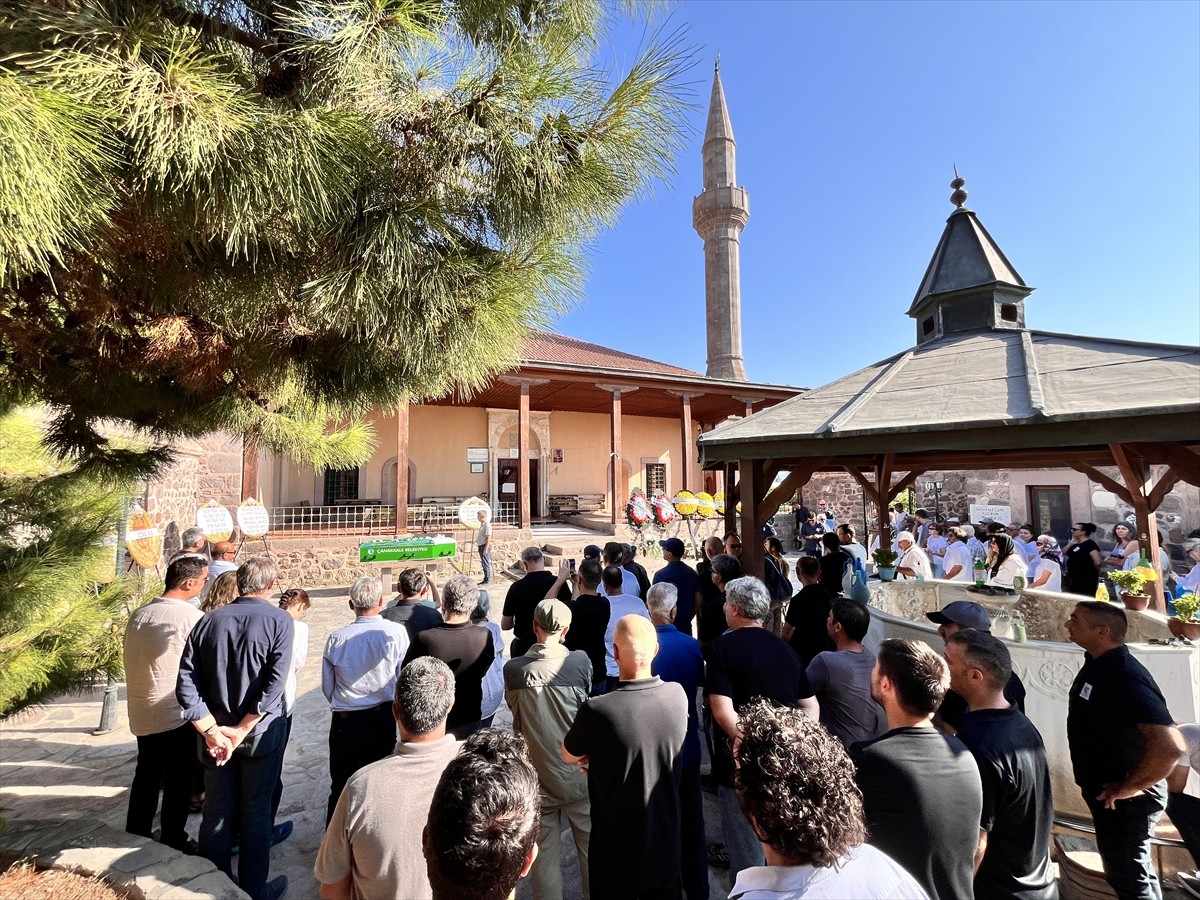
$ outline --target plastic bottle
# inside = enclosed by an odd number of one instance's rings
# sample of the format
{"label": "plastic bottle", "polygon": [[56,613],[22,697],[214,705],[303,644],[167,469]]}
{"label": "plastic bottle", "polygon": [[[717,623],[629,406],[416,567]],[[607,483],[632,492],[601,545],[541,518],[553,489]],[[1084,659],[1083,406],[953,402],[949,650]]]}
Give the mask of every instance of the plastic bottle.
{"label": "plastic bottle", "polygon": [[1105,583],[1100,583],[1097,588],[1095,596],[1095,600],[1102,602],[1111,602],[1110,596]]}
{"label": "plastic bottle", "polygon": [[975,559],[973,566],[975,585],[982,588],[986,582],[986,565],[982,559]]}
{"label": "plastic bottle", "polygon": [[850,598],[864,605],[869,605],[870,597],[870,592],[866,583],[867,580],[866,573],[861,560],[856,557],[854,572],[850,594]]}

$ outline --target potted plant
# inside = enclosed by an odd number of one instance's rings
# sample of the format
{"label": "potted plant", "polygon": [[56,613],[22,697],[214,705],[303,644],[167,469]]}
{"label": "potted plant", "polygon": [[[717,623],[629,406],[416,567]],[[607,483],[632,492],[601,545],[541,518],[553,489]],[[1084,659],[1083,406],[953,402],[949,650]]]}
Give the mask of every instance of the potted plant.
{"label": "potted plant", "polygon": [[1136,568],[1126,571],[1114,571],[1109,574],[1109,580],[1120,589],[1121,600],[1126,608],[1134,610],[1143,610],[1147,608],[1150,598],[1144,591],[1146,580],[1143,570]]}
{"label": "potted plant", "polygon": [[1174,599],[1175,615],[1168,619],[1168,625],[1172,634],[1178,637],[1184,637],[1194,642],[1200,640],[1200,600],[1195,593],[1188,593]]}
{"label": "potted plant", "polygon": [[899,555],[888,547],[880,547],[872,552],[872,559],[876,566],[877,573],[881,581],[892,581],[895,576],[895,564]]}

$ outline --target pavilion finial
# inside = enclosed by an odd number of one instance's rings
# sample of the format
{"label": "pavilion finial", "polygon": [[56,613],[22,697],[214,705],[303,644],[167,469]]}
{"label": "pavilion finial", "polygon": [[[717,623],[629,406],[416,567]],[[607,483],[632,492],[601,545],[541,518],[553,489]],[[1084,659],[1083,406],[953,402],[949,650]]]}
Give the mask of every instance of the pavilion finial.
{"label": "pavilion finial", "polygon": [[950,186],[954,189],[952,194],[950,200],[957,208],[962,209],[968,197],[968,192],[962,189],[967,181],[959,175],[956,164],[953,165],[955,178],[951,181]]}

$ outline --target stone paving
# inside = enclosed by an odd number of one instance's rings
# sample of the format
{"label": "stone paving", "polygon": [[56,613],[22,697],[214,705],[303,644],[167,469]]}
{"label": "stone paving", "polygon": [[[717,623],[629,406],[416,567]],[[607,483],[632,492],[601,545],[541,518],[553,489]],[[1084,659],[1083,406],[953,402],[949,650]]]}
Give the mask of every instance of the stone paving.
{"label": "stone paving", "polygon": [[[84,820],[123,833],[127,796],[136,757],[136,743],[127,726],[124,687],[120,686],[117,729],[107,735],[93,736],[100,719],[102,689],[63,696],[0,723],[0,806],[9,823]],[[290,899],[317,897],[319,886],[312,874],[312,865],[323,835],[325,807],[329,789],[327,758],[328,705],[320,690],[321,654],[328,634],[352,619],[344,589],[312,590],[313,606],[308,616],[310,639],[308,663],[298,674],[298,692],[294,723],[283,769],[284,790],[278,820],[293,819],[296,828],[289,839],[272,849],[271,876],[288,875]],[[562,853],[566,900],[582,897],[573,843],[565,832]],[[705,794],[709,840],[719,840],[717,812],[713,796]],[[712,897],[725,897],[730,886],[723,870],[710,870]],[[498,616],[507,584],[502,581],[493,588],[491,598]],[[509,710],[502,705],[493,725],[511,727]],[[189,832],[195,838],[201,817],[197,813],[189,818]],[[529,883],[522,881],[517,897],[530,897]],[[141,846],[140,839],[125,835],[131,848]],[[505,633],[506,647],[512,633]]]}

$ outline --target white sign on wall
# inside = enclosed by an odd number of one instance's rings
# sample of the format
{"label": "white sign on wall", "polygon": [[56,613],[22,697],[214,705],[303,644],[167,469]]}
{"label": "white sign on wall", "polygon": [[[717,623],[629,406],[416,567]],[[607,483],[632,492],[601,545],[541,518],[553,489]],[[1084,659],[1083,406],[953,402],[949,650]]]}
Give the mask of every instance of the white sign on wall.
{"label": "white sign on wall", "polygon": [[488,463],[489,455],[488,448],[467,447],[467,463],[478,462]]}
{"label": "white sign on wall", "polygon": [[1012,519],[1011,507],[1003,505],[970,504],[969,509],[970,522],[975,523],[981,523],[987,521],[997,522],[1007,525],[1011,523]]}

